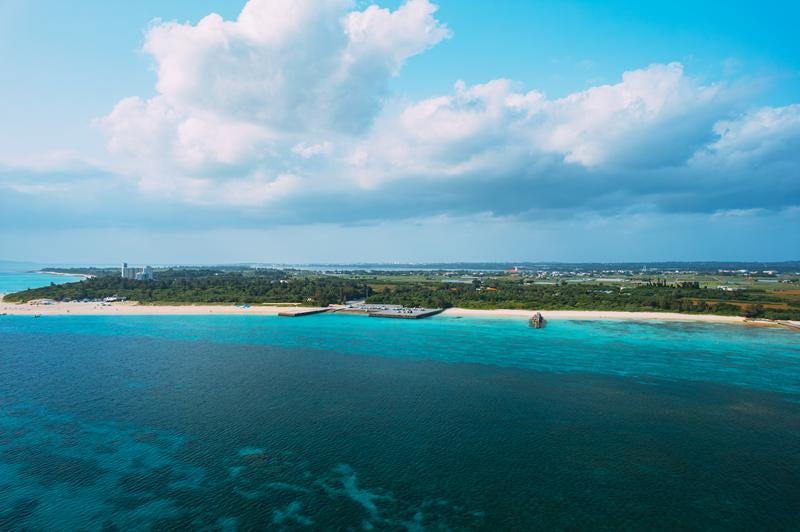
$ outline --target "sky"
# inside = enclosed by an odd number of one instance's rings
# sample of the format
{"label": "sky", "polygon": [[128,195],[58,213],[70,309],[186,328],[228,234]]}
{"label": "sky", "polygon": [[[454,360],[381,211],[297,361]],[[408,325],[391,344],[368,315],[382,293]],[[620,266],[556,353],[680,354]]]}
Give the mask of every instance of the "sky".
{"label": "sky", "polygon": [[794,26],[800,15],[797,2],[579,1],[566,2],[389,0],[375,4],[358,0],[114,1],[0,0],[0,259],[63,263],[380,262],[750,260],[800,259],[800,45]]}

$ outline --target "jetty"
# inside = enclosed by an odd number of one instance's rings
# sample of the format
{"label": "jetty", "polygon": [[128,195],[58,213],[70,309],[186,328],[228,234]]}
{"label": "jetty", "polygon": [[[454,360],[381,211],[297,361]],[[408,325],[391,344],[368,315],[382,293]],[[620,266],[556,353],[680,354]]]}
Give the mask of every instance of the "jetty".
{"label": "jetty", "polygon": [[545,319],[540,312],[536,312],[529,320],[529,326],[533,328],[540,329],[544,327],[545,323]]}
{"label": "jetty", "polygon": [[430,317],[443,312],[444,308],[396,308],[370,312],[368,313],[369,317],[393,318],[406,319],[420,319]]}
{"label": "jetty", "polygon": [[346,314],[359,314],[371,317],[408,319],[420,319],[436,315],[444,311],[444,308],[434,308],[406,307],[402,305],[384,304],[380,303],[379,304],[360,302],[350,302],[346,305],[335,308],[334,312]]}
{"label": "jetty", "polygon": [[278,312],[278,316],[285,317],[299,317],[306,316],[328,312],[331,308],[307,308],[297,307]]}

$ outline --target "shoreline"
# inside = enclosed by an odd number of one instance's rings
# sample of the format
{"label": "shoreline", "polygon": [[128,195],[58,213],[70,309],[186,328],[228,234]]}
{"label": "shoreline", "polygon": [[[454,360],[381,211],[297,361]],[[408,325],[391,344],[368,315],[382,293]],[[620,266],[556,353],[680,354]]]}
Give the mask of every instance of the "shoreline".
{"label": "shoreline", "polygon": [[[539,310],[545,320],[625,320],[648,321],[695,321],[713,323],[744,323],[748,321],[746,317],[718,315],[644,311],[638,312],[590,310]],[[455,317],[508,318],[523,318],[528,319],[536,310],[502,309],[485,310],[481,309],[469,309],[453,307],[444,311],[442,315]]]}
{"label": "shoreline", "polygon": [[[800,321],[757,319],[739,316],[643,311],[638,312],[618,311],[584,310],[540,310],[545,321],[571,320],[575,321],[608,320],[649,322],[690,322],[716,324],[730,324],[754,327],[787,329],[800,332]],[[485,310],[479,309],[467,309],[454,307],[444,311],[442,315],[454,317],[507,318],[529,319],[536,310],[500,309]]]}
{"label": "shoreline", "polygon": [[15,315],[70,316],[116,316],[139,315],[274,315],[295,308],[301,308],[305,310],[313,310],[318,307],[304,307],[283,304],[267,305],[254,305],[247,307],[225,304],[216,305],[210,304],[145,305],[135,302],[117,302],[111,303],[89,302],[85,303],[81,302],[70,303],[56,302],[50,304],[34,303],[17,303],[5,302],[0,295],[0,314]]}
{"label": "shoreline", "polygon": [[79,278],[86,279],[93,278],[93,275],[85,274],[58,272],[44,270],[34,271],[30,272],[30,273],[51,275],[54,276],[79,277]]}
{"label": "shoreline", "polygon": [[[70,315],[81,316],[172,315],[255,315],[274,316],[293,308],[309,311],[323,309],[318,307],[304,307],[286,304],[239,306],[231,304],[203,304],[143,305],[136,302],[117,302],[113,303],[83,302],[68,303],[56,302],[49,304],[4,302],[0,295],[0,315],[43,316]],[[800,321],[787,321],[755,320],[739,316],[710,315],[706,314],[688,314],[665,312],[640,312],[581,310],[544,310],[540,311],[546,321],[571,320],[669,321],[676,321],[727,324],[767,327],[779,327],[800,331]],[[500,309],[467,309],[454,307],[444,310],[439,316],[458,318],[472,317],[477,318],[529,319],[536,310]],[[342,307],[333,306],[329,310],[334,313]]]}

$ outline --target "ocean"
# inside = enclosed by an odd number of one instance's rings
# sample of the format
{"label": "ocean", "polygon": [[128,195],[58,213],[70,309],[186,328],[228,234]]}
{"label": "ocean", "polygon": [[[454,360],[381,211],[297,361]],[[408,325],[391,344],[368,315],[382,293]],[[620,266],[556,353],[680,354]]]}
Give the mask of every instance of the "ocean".
{"label": "ocean", "polygon": [[51,283],[60,284],[68,282],[74,282],[83,278],[79,276],[61,275],[42,273],[38,271],[42,266],[31,263],[0,261],[0,294],[6,294],[24,290],[46,286]]}
{"label": "ocean", "polygon": [[793,529],[800,520],[800,337],[794,332],[710,324],[552,321],[543,330],[530,329],[523,320],[438,317],[415,321],[324,314],[300,318],[264,316],[2,316],[0,329],[0,529],[67,530],[222,530],[297,529],[385,530],[680,529]]}

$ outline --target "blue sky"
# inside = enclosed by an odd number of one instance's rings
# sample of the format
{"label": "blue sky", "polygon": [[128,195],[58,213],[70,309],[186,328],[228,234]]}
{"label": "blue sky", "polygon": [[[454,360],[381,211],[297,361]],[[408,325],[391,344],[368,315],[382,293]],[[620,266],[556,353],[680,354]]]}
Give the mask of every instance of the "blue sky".
{"label": "blue sky", "polygon": [[800,240],[800,48],[794,26],[800,6],[789,2],[555,2],[386,1],[373,8],[369,2],[260,0],[228,2],[203,1],[79,2],[0,0],[0,213],[0,257],[7,259],[67,262],[359,261],[796,259]]}

